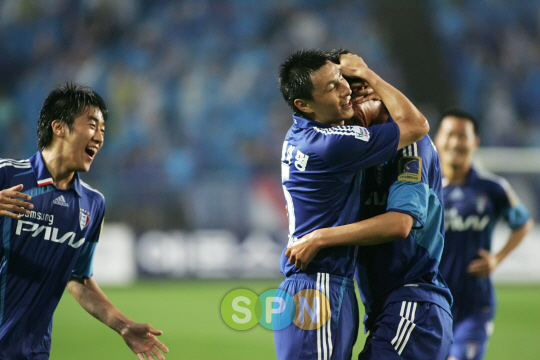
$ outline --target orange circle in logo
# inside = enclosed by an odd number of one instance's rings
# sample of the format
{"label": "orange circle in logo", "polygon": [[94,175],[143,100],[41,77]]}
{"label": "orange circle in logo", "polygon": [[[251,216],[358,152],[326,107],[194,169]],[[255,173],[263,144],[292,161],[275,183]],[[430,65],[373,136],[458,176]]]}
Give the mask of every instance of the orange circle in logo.
{"label": "orange circle in logo", "polygon": [[293,321],[295,325],[305,330],[314,330],[324,325],[330,316],[330,305],[328,299],[319,291],[315,289],[306,289],[300,291],[293,296],[294,301],[296,305],[296,313]]}

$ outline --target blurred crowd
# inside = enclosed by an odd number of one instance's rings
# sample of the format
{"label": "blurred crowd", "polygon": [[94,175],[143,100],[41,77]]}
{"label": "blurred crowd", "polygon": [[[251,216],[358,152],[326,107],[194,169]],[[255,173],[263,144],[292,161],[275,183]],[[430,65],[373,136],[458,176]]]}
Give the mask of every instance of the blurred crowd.
{"label": "blurred crowd", "polygon": [[456,1],[437,0],[426,2],[432,13],[433,26],[443,53],[445,69],[455,91],[458,104],[478,117],[486,125],[481,128],[482,144],[490,146],[540,146],[540,1],[492,1],[478,0]]}
{"label": "blurred crowd", "polygon": [[[368,65],[396,87],[407,93],[407,84],[403,81],[405,69],[388,46],[391,32],[379,23],[374,0],[365,2],[309,0],[255,1],[243,0],[2,0],[0,4],[0,158],[27,158],[36,151],[36,125],[41,103],[52,88],[67,81],[87,84],[102,95],[110,109],[105,145],[84,180],[105,194],[107,202],[107,220],[124,222],[141,231],[153,228],[226,228],[241,234],[256,229],[281,232],[287,226],[280,183],[279,162],[283,137],[291,122],[291,112],[281,98],[276,82],[279,64],[296,49],[311,47],[330,49],[343,47],[362,55]],[[540,146],[540,72],[540,2],[444,1],[425,2],[434,33],[440,40],[444,69],[458,104],[483,119],[482,134],[486,145]]]}

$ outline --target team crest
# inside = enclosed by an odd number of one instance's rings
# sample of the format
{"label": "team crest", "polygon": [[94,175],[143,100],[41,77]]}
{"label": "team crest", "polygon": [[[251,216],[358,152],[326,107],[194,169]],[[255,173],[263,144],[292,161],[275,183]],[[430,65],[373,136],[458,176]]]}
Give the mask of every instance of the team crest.
{"label": "team crest", "polygon": [[420,157],[414,156],[405,156],[399,159],[398,166],[398,181],[403,181],[420,182],[421,178],[422,160]]}
{"label": "team crest", "polygon": [[90,217],[88,211],[85,210],[81,208],[80,211],[80,227],[82,231],[88,225],[90,221]]}
{"label": "team crest", "polygon": [[484,196],[477,196],[476,199],[476,212],[480,214],[484,212],[487,206],[488,201],[486,197]]}

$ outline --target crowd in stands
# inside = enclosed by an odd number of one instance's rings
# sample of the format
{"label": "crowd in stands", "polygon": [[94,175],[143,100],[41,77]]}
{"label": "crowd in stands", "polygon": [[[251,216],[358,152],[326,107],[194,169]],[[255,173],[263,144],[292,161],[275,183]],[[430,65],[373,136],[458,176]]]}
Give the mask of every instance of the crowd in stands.
{"label": "crowd in stands", "polygon": [[[41,103],[51,89],[67,80],[89,85],[104,97],[110,110],[105,145],[84,180],[105,194],[107,202],[107,221],[123,221],[140,230],[152,228],[228,228],[241,233],[254,227],[282,231],[286,220],[280,183],[279,162],[283,137],[291,122],[291,112],[280,96],[276,81],[279,64],[296,49],[310,47],[329,49],[344,47],[360,55],[384,78],[406,93],[402,66],[388,45],[388,34],[378,21],[372,2],[307,0],[273,1],[211,0],[47,0],[35,1],[3,0],[0,6],[0,158],[27,158],[36,151],[36,125]],[[488,1],[444,1],[427,2],[445,61],[444,65],[459,104],[483,119],[482,134],[485,145],[540,146],[540,2],[509,2],[505,5]]]}

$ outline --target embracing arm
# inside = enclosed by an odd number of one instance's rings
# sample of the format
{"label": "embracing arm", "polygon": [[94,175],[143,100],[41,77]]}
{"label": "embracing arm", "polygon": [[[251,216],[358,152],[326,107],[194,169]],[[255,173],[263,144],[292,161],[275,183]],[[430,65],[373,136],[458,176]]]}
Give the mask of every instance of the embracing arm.
{"label": "embracing arm", "polygon": [[310,262],[321,249],[332,246],[353,246],[358,245],[363,246],[376,245],[403,239],[408,236],[415,220],[409,215],[398,212],[388,212],[369,219],[351,224],[328,228],[318,229],[302,237],[287,249],[285,255],[289,257],[289,263],[293,264],[297,267],[305,270]]}
{"label": "embracing arm", "polygon": [[163,333],[148,324],[135,323],[127,317],[118,309],[114,306],[99,287],[93,278],[86,279],[72,278],[67,285],[68,290],[85,310],[97,319],[121,335],[126,343],[134,353],[138,355],[139,359],[144,360],[144,354],[149,359],[157,359],[161,360],[165,359],[158,349],[166,353],[168,352],[167,347],[155,338]]}
{"label": "embracing arm", "polygon": [[379,96],[390,114],[400,129],[400,139],[398,149],[402,148],[418,141],[429,132],[429,124],[424,116],[406,96],[367,67],[363,59],[356,55],[350,54],[343,54],[340,58],[340,66],[345,77],[350,78],[360,78],[367,82]]}
{"label": "embracing arm", "polygon": [[478,252],[479,258],[472,261],[468,268],[468,272],[472,275],[479,277],[484,277],[489,276],[502,261],[520,244],[525,236],[529,233],[533,226],[533,222],[530,218],[524,225],[512,231],[506,244],[498,253],[494,255],[484,249],[480,249]]}

